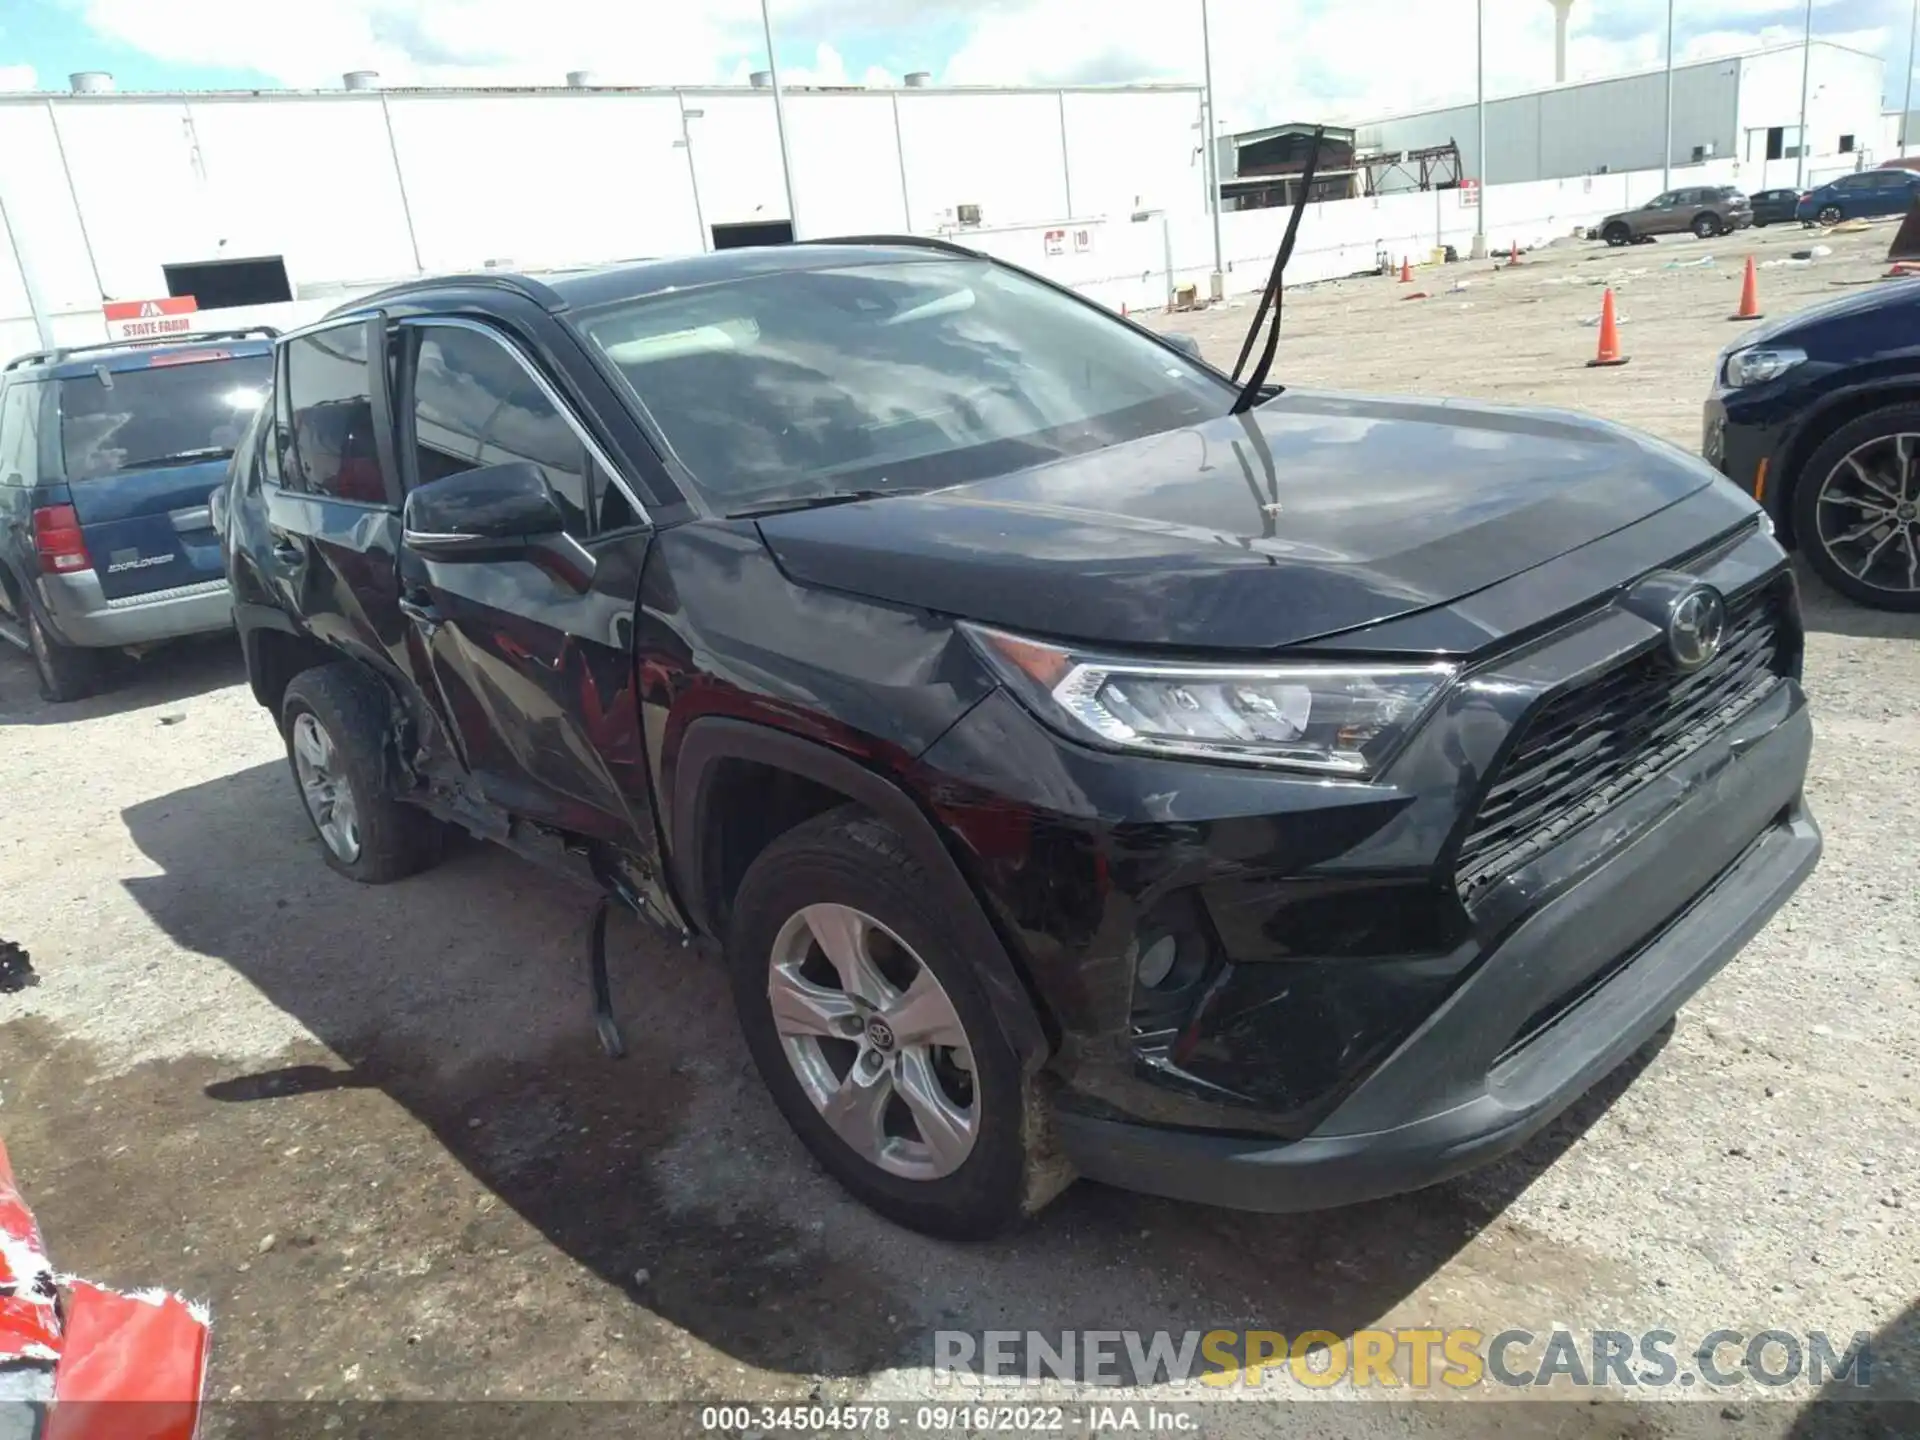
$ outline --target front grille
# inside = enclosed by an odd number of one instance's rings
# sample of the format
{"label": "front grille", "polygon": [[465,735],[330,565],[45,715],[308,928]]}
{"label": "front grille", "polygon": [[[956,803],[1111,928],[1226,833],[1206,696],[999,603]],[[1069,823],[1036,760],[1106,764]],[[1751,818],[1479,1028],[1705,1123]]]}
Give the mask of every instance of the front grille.
{"label": "front grille", "polygon": [[1719,653],[1703,668],[1685,676],[1671,669],[1663,648],[1645,652],[1552,699],[1524,723],[1522,734],[1481,805],[1456,861],[1457,892],[1468,906],[1503,878],[1527,864],[1722,731],[1781,684],[1779,639],[1785,601],[1777,586],[1730,602],[1727,636]]}

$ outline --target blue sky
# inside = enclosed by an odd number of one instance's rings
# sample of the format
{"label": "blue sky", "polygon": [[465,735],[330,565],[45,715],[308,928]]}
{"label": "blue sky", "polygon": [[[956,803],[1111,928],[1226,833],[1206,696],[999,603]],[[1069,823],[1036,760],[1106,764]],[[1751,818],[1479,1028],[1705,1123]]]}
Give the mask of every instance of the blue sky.
{"label": "blue sky", "polygon": [[[698,84],[739,79],[762,64],[757,0],[488,0],[0,0],[0,85],[58,87],[74,69],[109,69],[124,89],[151,89],[337,85],[342,69],[376,68],[392,83],[557,83],[567,69],[588,67],[610,82]],[[783,69],[793,81],[872,84],[921,67],[954,82],[1004,84],[1198,78],[1198,0],[773,0]],[[1356,118],[1468,98],[1473,86],[1472,0],[1211,0],[1222,119],[1251,125],[1275,118]],[[1658,65],[1663,55],[1666,0],[1575,0],[1572,69],[1577,79]],[[1802,0],[1678,0],[1678,51],[1686,59],[1797,39],[1805,12]],[[1489,87],[1495,94],[1551,81],[1552,15],[1544,0],[1489,0]],[[1887,61],[1887,91],[1897,104],[1905,71],[1912,0],[1815,0],[1815,34],[1879,52]]]}

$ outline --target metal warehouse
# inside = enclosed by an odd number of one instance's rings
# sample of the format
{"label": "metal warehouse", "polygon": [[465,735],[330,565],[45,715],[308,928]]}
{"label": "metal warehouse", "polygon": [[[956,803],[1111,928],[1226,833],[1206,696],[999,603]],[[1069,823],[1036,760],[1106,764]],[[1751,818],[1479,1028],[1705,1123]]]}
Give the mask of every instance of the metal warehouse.
{"label": "metal warehouse", "polygon": [[674,89],[591,86],[474,90],[384,90],[359,74],[335,92],[120,93],[76,75],[74,93],[0,95],[0,197],[10,221],[12,251],[0,244],[0,347],[11,355],[37,343],[28,283],[62,344],[101,339],[103,301],[191,295],[283,320],[285,301],[324,303],[345,291],[419,273],[490,267],[553,268],[782,238],[884,232],[974,231],[1164,209],[1199,212],[1205,203],[1198,86],[1071,87],[1041,90],[930,87],[785,90],[784,107],[795,214],[790,213],[773,92],[760,86]]}
{"label": "metal warehouse", "polygon": [[[1495,185],[1729,160],[1740,163],[1740,184],[1749,191],[1821,178],[1876,162],[1882,134],[1883,61],[1877,56],[1819,40],[1674,68],[1672,152],[1663,162],[1667,72],[1658,70],[1490,100],[1487,105],[1487,167],[1481,166],[1476,111],[1473,105],[1366,122],[1356,128],[1360,150],[1406,151],[1458,142],[1466,174]],[[1804,54],[1810,56],[1804,76],[1808,139],[1805,177],[1799,173]]]}

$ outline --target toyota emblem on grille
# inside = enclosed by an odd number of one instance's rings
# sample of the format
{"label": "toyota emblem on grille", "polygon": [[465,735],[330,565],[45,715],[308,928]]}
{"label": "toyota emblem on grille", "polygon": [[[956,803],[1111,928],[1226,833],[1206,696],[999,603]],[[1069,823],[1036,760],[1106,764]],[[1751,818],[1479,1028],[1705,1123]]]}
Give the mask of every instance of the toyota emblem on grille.
{"label": "toyota emblem on grille", "polygon": [[1675,665],[1684,672],[1691,672],[1707,664],[1718,652],[1723,642],[1727,626],[1727,612],[1724,598],[1713,588],[1702,586],[1688,591],[1674,601],[1669,612],[1666,629],[1667,645]]}

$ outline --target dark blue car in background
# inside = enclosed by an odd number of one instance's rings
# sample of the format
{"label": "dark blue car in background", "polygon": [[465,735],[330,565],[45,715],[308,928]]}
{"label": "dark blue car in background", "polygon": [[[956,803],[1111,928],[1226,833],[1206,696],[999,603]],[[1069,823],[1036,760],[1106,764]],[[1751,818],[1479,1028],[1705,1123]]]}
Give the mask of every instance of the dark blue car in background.
{"label": "dark blue car in background", "polygon": [[272,330],[261,328],[143,343],[122,343],[38,352],[18,357],[0,375],[0,636],[31,654],[46,699],[78,699],[97,685],[102,653],[230,627],[231,606],[208,499],[270,386]]}
{"label": "dark blue car in background", "polygon": [[1906,214],[1920,188],[1920,173],[1906,169],[1880,168],[1844,176],[1802,194],[1795,215],[1801,222],[1831,225],[1847,220]]}

